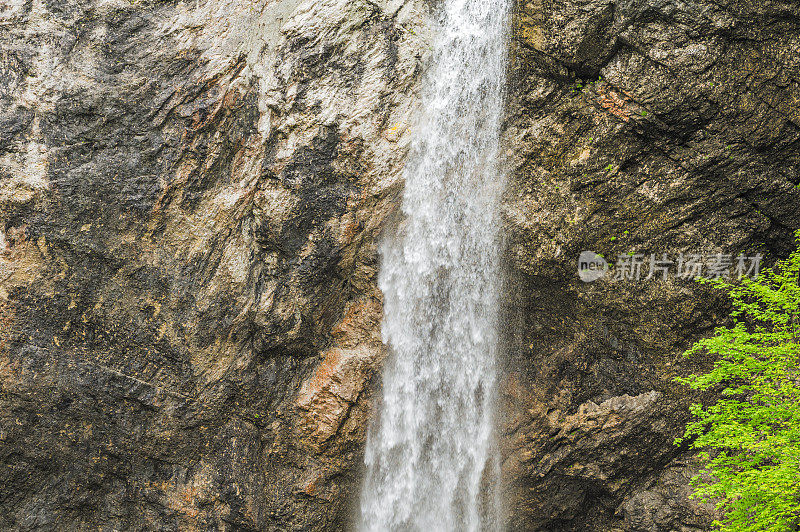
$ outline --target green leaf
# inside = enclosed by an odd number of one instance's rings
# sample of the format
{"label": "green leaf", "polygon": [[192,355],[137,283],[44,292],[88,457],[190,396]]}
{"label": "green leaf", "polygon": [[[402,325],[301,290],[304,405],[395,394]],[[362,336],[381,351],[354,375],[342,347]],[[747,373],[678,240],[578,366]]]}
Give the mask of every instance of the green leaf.
{"label": "green leaf", "polygon": [[705,469],[692,480],[695,498],[715,502],[725,516],[713,525],[722,532],[762,531],[779,532],[797,530],[800,522],[800,336],[800,232],[797,232],[798,248],[788,259],[765,271],[755,280],[745,278],[738,284],[706,279],[701,281],[727,293],[733,306],[731,315],[736,323],[731,327],[718,327],[713,336],[699,341],[686,351],[685,356],[712,355],[715,359],[714,366],[707,373],[676,378],[676,382],[701,391],[721,390],[717,402],[707,406],[693,403],[689,410],[693,417],[682,437],[675,439],[676,446],[686,442],[697,451]]}

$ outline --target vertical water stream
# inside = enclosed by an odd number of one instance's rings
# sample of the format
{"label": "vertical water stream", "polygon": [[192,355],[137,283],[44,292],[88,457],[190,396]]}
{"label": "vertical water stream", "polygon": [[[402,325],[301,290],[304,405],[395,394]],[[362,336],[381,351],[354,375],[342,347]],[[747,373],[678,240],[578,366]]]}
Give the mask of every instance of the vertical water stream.
{"label": "vertical water stream", "polygon": [[385,298],[383,336],[391,352],[383,376],[383,395],[380,416],[368,437],[366,456],[367,474],[361,498],[361,526],[363,530],[391,531],[400,530],[438,531],[486,530],[496,528],[496,508],[490,493],[494,473],[492,404],[495,390],[499,284],[500,197],[504,178],[498,160],[511,0],[443,0],[436,24],[432,62],[424,82],[422,98],[423,109],[405,171],[406,184],[402,207],[403,221],[382,243],[379,284]]}

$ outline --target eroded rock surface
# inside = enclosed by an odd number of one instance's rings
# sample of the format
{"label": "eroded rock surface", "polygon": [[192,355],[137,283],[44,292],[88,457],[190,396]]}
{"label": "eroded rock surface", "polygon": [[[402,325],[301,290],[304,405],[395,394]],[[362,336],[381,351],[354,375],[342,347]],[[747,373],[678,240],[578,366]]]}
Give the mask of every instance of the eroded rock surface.
{"label": "eroded rock surface", "polygon": [[[357,496],[364,439],[382,352],[375,241],[398,205],[402,162],[410,139],[418,86],[431,41],[425,22],[429,0],[20,0],[0,4],[0,528],[4,530],[339,530],[347,528]],[[795,1],[520,0],[516,14],[505,141],[511,173],[504,209],[508,235],[502,445],[510,530],[667,532],[708,529],[714,509],[688,500],[687,480],[697,467],[689,453],[673,446],[691,398],[671,380],[694,366],[678,358],[683,349],[718,323],[726,310],[720,297],[687,281],[582,284],[575,273],[578,253],[762,252],[767,263],[786,254],[800,222],[800,22]]]}
{"label": "eroded rock surface", "polygon": [[[511,530],[596,530],[667,531],[708,529],[714,510],[688,500],[687,478],[697,469],[691,456],[671,443],[684,424],[690,396],[671,380],[704,363],[681,359],[683,350],[725,318],[725,299],[693,282],[659,274],[647,281],[650,255],[689,253],[765,254],[765,265],[786,256],[793,245],[792,232],[800,227],[800,55],[800,17],[793,1],[706,1],[520,0],[513,47],[514,62],[506,137],[512,174],[505,205],[508,234],[508,365],[504,449]],[[631,252],[647,256],[641,281],[581,283],[577,275],[577,259],[584,249],[601,253],[612,262]]]}
{"label": "eroded rock surface", "polygon": [[421,66],[428,52],[424,5],[416,1],[316,0],[131,1],[127,0],[31,0],[0,5],[0,285],[2,394],[0,401],[0,525],[3,530],[212,530],[343,529],[355,491],[367,421],[369,385],[383,355],[379,334],[380,295],[375,288],[375,237],[394,208]]}

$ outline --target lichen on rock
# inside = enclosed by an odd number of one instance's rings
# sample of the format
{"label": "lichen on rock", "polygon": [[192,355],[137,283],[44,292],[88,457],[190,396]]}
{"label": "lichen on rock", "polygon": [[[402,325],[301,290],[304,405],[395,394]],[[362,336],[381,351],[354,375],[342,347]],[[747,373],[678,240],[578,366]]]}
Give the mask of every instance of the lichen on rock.
{"label": "lichen on rock", "polygon": [[[370,385],[383,356],[379,336],[380,297],[375,289],[376,237],[396,206],[401,162],[409,141],[416,89],[427,47],[423,3],[320,0],[191,2],[70,0],[65,2],[16,2],[0,8],[0,175],[2,296],[0,442],[4,529],[340,529],[348,519],[348,505],[358,486],[357,472],[369,410]],[[343,403],[330,422],[324,409],[332,398]],[[338,357],[329,382],[321,376],[336,353]]]}
{"label": "lichen on rock", "polygon": [[[405,154],[412,139],[419,84],[433,40],[425,20],[436,3],[425,0],[25,0],[0,5],[0,528],[6,530],[341,530],[351,524],[360,481],[363,447],[384,357],[376,243],[387,224],[396,222]],[[715,515],[711,507],[688,500],[687,479],[697,468],[687,449],[673,446],[692,398],[671,381],[692,368],[678,355],[725,316],[724,302],[702,287],[674,279],[644,283],[580,283],[573,264],[583,249],[608,254],[705,251],[762,252],[770,262],[787,255],[800,222],[799,23],[796,3],[790,1],[526,0],[518,2],[511,45],[512,65],[504,137],[510,180],[505,199],[504,374],[498,430],[503,457],[506,525],[512,530],[704,531]]]}
{"label": "lichen on rock", "polygon": [[[613,261],[628,254],[703,253],[764,254],[768,263],[784,256],[792,249],[793,233],[800,225],[797,105],[800,87],[795,80],[800,22],[789,2],[631,2],[535,0],[520,2],[512,48],[514,61],[506,133],[512,179],[505,200],[508,273],[506,335],[509,375],[504,400],[505,476],[508,480],[509,524],[511,530],[610,530],[643,531],[706,530],[715,516],[713,509],[688,500],[687,479],[698,469],[692,455],[671,444],[685,422],[690,394],[671,380],[693,369],[680,356],[684,349],[724,320],[726,303],[703,286],[676,278],[583,284],[575,273],[579,253],[590,249]],[[645,409],[612,409],[614,430],[604,430],[593,417],[618,401],[655,394],[660,398]],[[593,415],[584,405],[601,405]]]}

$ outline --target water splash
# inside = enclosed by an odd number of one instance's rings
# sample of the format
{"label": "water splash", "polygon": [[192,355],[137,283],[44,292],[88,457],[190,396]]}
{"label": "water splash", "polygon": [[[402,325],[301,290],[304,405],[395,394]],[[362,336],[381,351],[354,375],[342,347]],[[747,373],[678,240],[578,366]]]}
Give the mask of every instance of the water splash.
{"label": "water splash", "polygon": [[497,528],[497,509],[492,494],[496,476],[492,417],[496,372],[500,231],[499,206],[504,179],[499,163],[499,142],[506,71],[510,0],[444,0],[435,30],[437,38],[422,97],[423,111],[405,171],[406,186],[402,204],[403,222],[382,242],[379,284],[385,298],[383,334],[391,353],[383,375],[384,385],[380,416],[368,437],[366,456],[367,474],[361,498],[361,529],[372,531],[421,530],[488,530]]}

